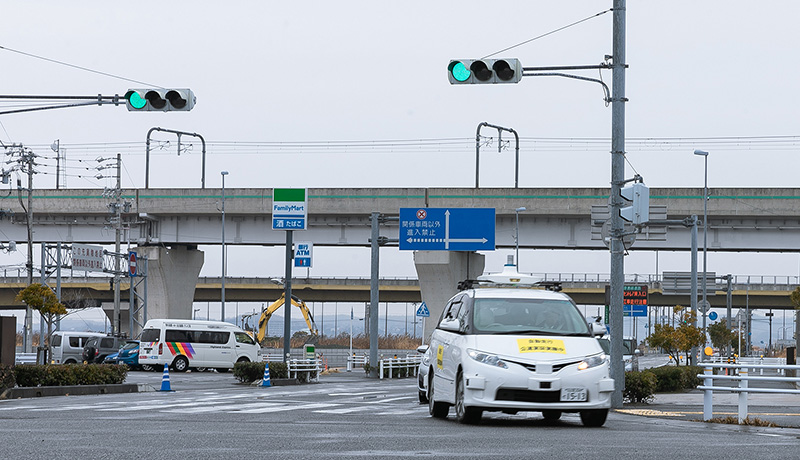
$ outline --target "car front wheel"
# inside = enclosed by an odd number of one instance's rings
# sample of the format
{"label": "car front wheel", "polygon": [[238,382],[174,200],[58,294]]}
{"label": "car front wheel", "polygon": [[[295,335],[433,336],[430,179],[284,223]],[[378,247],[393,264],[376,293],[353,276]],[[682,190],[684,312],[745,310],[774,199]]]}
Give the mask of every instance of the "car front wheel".
{"label": "car front wheel", "polygon": [[601,427],[605,423],[608,413],[608,409],[596,409],[594,410],[586,410],[580,412],[580,417],[582,422],[584,426],[591,427]]}
{"label": "car front wheel", "polygon": [[482,410],[472,407],[466,406],[464,401],[465,387],[465,381],[460,372],[457,377],[456,388],[455,408],[456,418],[461,424],[474,424],[479,423],[482,416]]}
{"label": "car front wheel", "polygon": [[434,391],[433,376],[430,372],[428,387],[428,395],[429,413],[432,417],[437,418],[444,419],[447,417],[449,410],[448,404],[440,402],[436,402],[433,397]]}

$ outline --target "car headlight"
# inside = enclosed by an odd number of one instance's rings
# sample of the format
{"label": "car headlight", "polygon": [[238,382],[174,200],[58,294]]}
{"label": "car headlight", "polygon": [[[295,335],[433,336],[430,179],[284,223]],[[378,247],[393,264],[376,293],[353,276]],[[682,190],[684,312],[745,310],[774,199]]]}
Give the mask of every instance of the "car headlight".
{"label": "car headlight", "polygon": [[469,357],[476,361],[487,365],[499,367],[507,370],[508,366],[506,363],[496,355],[486,353],[471,349],[467,349],[467,353]]}
{"label": "car headlight", "polygon": [[600,366],[607,362],[606,356],[603,354],[599,354],[601,355],[596,355],[587,357],[582,361],[578,365],[578,370],[584,370]]}

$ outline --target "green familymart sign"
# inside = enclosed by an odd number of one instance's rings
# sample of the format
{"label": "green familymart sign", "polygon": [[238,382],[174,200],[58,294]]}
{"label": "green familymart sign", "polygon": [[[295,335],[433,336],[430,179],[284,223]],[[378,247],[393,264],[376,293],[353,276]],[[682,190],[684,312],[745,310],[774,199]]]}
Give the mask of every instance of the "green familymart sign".
{"label": "green familymart sign", "polygon": [[273,189],[272,220],[272,230],[305,230],[307,223],[307,189]]}

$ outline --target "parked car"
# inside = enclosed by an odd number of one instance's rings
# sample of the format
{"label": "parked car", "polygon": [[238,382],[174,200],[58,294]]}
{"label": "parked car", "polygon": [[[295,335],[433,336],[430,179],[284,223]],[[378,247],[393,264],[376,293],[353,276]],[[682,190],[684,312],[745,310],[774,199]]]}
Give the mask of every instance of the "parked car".
{"label": "parked car", "polygon": [[84,346],[82,358],[85,363],[102,363],[108,355],[118,352],[125,340],[122,338],[110,336],[106,336],[102,337],[93,337],[88,340]]}
{"label": "parked car", "polygon": [[144,366],[140,366],[138,361],[139,349],[139,340],[127,340],[118,353],[116,353],[109,355],[105,358],[104,363],[111,364],[124,364],[132,369],[136,369],[152,370],[152,366],[147,366],[149,369],[144,369]]}
{"label": "parked car", "polygon": [[417,374],[418,378],[418,395],[420,403],[428,403],[427,392],[427,383],[428,369],[430,365],[430,360],[429,345],[421,345],[416,351],[424,355],[423,356],[419,366]]}
{"label": "parked car", "polygon": [[[627,372],[638,370],[638,366],[634,366],[634,356],[640,356],[641,352],[639,349],[634,347],[635,340],[631,337],[623,337],[623,352],[624,370]],[[609,356],[611,355],[610,347],[611,347],[609,334],[597,339],[606,354]]]}
{"label": "parked car", "polygon": [[93,337],[104,337],[103,333],[64,331],[57,331],[53,333],[52,342],[52,364],[75,364],[83,361],[82,355],[85,344]]}

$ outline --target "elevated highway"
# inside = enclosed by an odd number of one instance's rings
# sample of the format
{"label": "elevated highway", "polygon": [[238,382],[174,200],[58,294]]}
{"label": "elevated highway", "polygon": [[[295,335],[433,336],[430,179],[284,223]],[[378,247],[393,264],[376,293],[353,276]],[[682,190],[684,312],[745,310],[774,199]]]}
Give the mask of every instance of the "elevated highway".
{"label": "elevated highway", "polygon": [[[603,240],[603,214],[596,212],[607,206],[610,190],[606,188],[409,188],[387,189],[349,188],[308,189],[309,228],[302,236],[316,245],[341,246],[368,246],[370,230],[369,215],[374,212],[396,217],[402,207],[487,207],[496,209],[496,245],[502,248],[514,247],[515,209],[524,206],[527,210],[519,214],[520,247],[532,248],[606,250]],[[800,252],[800,189],[774,188],[711,188],[708,205],[709,227],[708,247],[710,251]],[[128,232],[123,239],[141,245],[216,245],[221,243],[221,189],[131,189],[122,191],[122,201],[130,203],[123,215],[123,225]],[[62,189],[58,190],[35,190],[33,196],[34,243],[47,242],[112,244],[115,234],[109,211],[110,199],[102,196],[99,190]],[[272,188],[258,189],[226,189],[226,243],[238,245],[284,245],[283,231],[271,231]],[[699,188],[651,188],[652,209],[660,208],[667,219],[681,219],[693,215],[703,216],[703,190]],[[687,250],[690,246],[690,231],[682,226],[645,228],[630,250]],[[27,242],[26,216],[17,195],[0,197],[4,217],[0,221],[0,232],[4,241]],[[393,238],[400,236],[397,222],[382,223],[382,236]]]}

